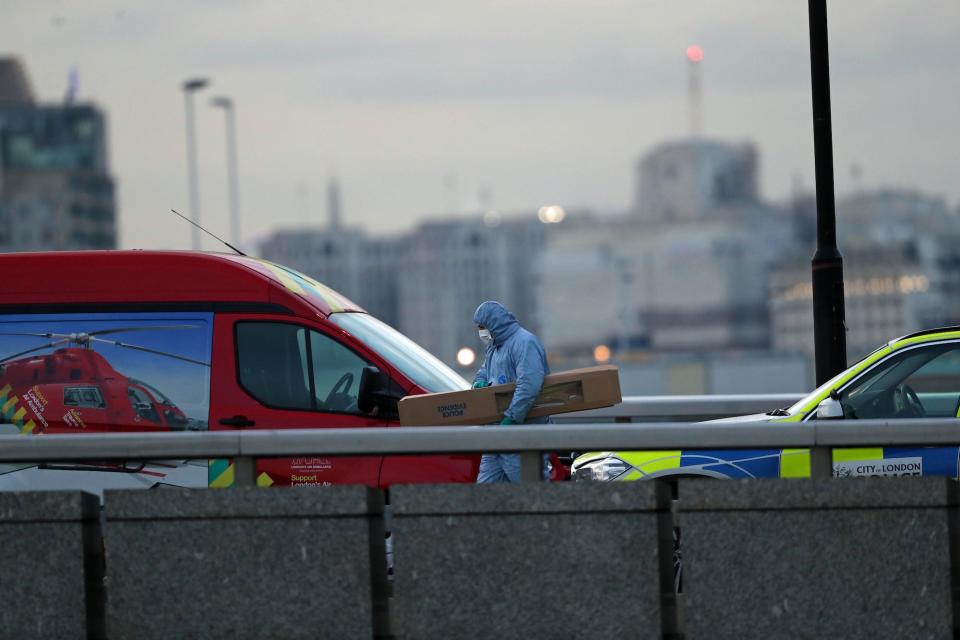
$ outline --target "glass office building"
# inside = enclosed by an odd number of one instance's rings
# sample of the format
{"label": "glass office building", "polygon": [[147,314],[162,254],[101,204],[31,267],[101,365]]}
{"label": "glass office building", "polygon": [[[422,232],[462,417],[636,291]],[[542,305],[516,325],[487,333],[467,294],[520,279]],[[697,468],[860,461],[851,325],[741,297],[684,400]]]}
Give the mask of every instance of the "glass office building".
{"label": "glass office building", "polygon": [[90,249],[116,248],[116,210],[113,178],[109,174],[107,151],[106,118],[101,110],[90,104],[43,105],[35,103],[21,65],[8,59],[0,61],[0,252],[24,251]]}

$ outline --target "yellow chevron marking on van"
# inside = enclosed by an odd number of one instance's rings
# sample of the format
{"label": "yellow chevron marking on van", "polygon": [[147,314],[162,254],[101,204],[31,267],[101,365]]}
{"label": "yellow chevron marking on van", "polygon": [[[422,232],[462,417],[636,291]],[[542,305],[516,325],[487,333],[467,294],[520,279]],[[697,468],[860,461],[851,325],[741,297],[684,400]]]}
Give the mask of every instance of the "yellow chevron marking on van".
{"label": "yellow chevron marking on van", "polygon": [[232,460],[214,459],[208,462],[208,468],[210,473],[217,474],[208,482],[208,486],[212,488],[229,488],[234,484],[235,474],[235,468]]}
{"label": "yellow chevron marking on van", "polygon": [[331,312],[339,312],[344,310],[344,299],[337,293],[328,287],[308,276],[301,274],[304,280],[315,289],[317,294],[330,306]]}
{"label": "yellow chevron marking on van", "polygon": [[30,420],[21,428],[20,433],[23,435],[28,435],[32,434],[36,426],[33,420]]}
{"label": "yellow chevron marking on van", "polygon": [[12,408],[17,404],[18,398],[17,396],[13,396],[7,400],[7,401],[0,410],[4,415],[6,415],[12,412]]}
{"label": "yellow chevron marking on van", "polygon": [[12,421],[16,426],[21,427],[23,418],[26,413],[26,407],[21,407],[13,414]]}
{"label": "yellow chevron marking on van", "polygon": [[[299,295],[307,297],[311,294],[319,298],[329,307],[331,312],[339,312],[345,310],[347,300],[332,289],[310,277],[304,274],[288,270],[283,267],[264,260],[259,260],[270,272],[276,276],[287,289]],[[304,286],[309,287],[309,291],[305,290]]]}
{"label": "yellow chevron marking on van", "polygon": [[283,270],[268,262],[263,261],[262,263],[277,277],[286,288],[301,296],[306,295],[306,291],[287,273]]}

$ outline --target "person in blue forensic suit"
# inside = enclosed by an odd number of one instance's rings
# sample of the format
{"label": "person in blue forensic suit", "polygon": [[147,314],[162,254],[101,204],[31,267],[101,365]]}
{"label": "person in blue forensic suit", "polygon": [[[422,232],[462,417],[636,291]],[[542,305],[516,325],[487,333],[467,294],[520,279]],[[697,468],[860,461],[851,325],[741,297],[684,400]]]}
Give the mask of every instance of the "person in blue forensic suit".
{"label": "person in blue forensic suit", "polygon": [[[496,384],[515,382],[516,386],[512,400],[505,412],[501,425],[540,424],[552,422],[548,416],[526,420],[527,415],[540,391],[549,368],[543,345],[535,335],[521,327],[514,315],[497,301],[486,301],[479,305],[472,318],[478,327],[480,338],[486,346],[483,364],[474,377],[473,387],[478,388]],[[483,454],[477,479],[477,483],[520,482],[520,455],[516,453]],[[548,456],[544,455],[544,479],[549,479],[550,471]]]}

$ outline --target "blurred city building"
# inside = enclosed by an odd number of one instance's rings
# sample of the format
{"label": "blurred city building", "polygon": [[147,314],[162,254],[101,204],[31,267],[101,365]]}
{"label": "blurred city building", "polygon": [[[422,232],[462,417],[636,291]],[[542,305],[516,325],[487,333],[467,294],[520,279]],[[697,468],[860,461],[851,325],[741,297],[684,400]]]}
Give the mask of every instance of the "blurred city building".
{"label": "blurred city building", "polygon": [[17,251],[115,248],[117,239],[114,185],[108,166],[105,116],[97,107],[87,104],[39,104],[35,101],[27,76],[18,59],[0,59],[0,251]]}
{"label": "blurred city building", "polygon": [[330,180],[327,191],[328,223],[325,227],[278,230],[260,244],[259,251],[263,257],[305,273],[349,297],[389,325],[397,326],[399,315],[397,296],[399,278],[397,270],[398,254],[401,244],[394,239],[370,236],[361,230],[342,226],[340,185],[336,180]]}
{"label": "blurred city building", "polygon": [[380,319],[395,327],[447,362],[455,363],[457,353],[465,347],[477,352],[481,348],[471,316],[480,302],[489,299],[501,300],[529,328],[537,330],[532,264],[554,225],[541,221],[536,214],[505,216],[494,213],[424,222],[412,231],[395,237],[376,236],[342,226],[339,191],[332,186],[328,191],[329,224],[322,228],[279,230],[260,243],[261,256],[304,272],[350,297]]}
{"label": "blurred city building", "polygon": [[637,205],[632,215],[582,227],[564,225],[554,234],[537,263],[538,311],[543,339],[551,351],[572,359],[601,347],[622,360],[634,352],[768,349],[771,343],[767,294],[767,271],[796,239],[795,223],[787,209],[762,203],[757,194],[757,156],[752,144],[730,144],[697,138],[665,143],[639,160]]}
{"label": "blurred city building", "polygon": [[[712,352],[650,353],[644,358],[617,362],[620,373],[622,395],[680,395],[770,393],[800,393],[810,391],[812,382],[812,361],[803,354],[766,351],[752,352]],[[589,361],[562,361],[557,362],[565,368],[590,365]]]}
{"label": "blurred city building", "polygon": [[[543,339],[555,369],[610,361],[620,365],[624,393],[717,393],[802,391],[812,384],[813,337],[810,262],[814,250],[816,210],[814,196],[797,184],[788,204],[766,202],[758,191],[759,155],[750,143],[731,144],[699,138],[664,143],[638,161],[638,200],[628,213],[565,215],[557,206],[507,217],[492,213],[432,220],[393,238],[342,227],[339,190],[329,187],[330,223],[326,228],[278,231],[260,246],[263,257],[292,266],[335,287],[467,375],[477,362],[457,358],[465,347],[481,358],[471,314],[481,300],[500,299]],[[942,199],[907,190],[859,191],[837,201],[838,240],[845,259],[848,353],[852,359],[901,334],[960,321],[960,234],[950,227],[955,215]]]}
{"label": "blurred city building", "polygon": [[[887,341],[917,330],[960,323],[960,232],[950,226],[952,215],[943,199],[925,195],[916,191],[883,189],[856,193],[837,201],[838,243],[844,259],[844,280],[848,359],[852,362]],[[785,255],[773,271],[770,280],[770,301],[773,344],[775,349],[813,355],[812,290],[810,272],[811,252],[794,250]]]}
{"label": "blurred city building", "polygon": [[447,362],[455,362],[456,353],[464,346],[479,352],[481,347],[472,318],[477,305],[484,300],[499,300],[509,308],[526,328],[538,333],[533,276],[533,263],[554,225],[541,223],[534,214],[490,218],[490,216],[426,222],[404,238],[399,270],[401,274],[399,290],[400,310],[399,329]]}
{"label": "blurred city building", "polygon": [[944,199],[909,189],[892,189],[888,188],[857,192],[838,199],[836,206],[838,241],[841,246],[860,247],[882,246],[892,242],[922,240],[958,232],[954,215],[950,212]]}
{"label": "blurred city building", "polygon": [[397,298],[398,276],[396,269],[398,244],[392,240],[372,237],[357,229],[327,227],[278,230],[260,244],[260,253],[264,258],[292,268],[314,278],[349,297],[383,321],[395,326],[398,318]]}
{"label": "blurred city building", "polygon": [[27,75],[20,60],[16,58],[0,58],[0,104],[31,104],[35,102],[34,94]]}
{"label": "blurred city building", "polygon": [[757,151],[751,143],[734,144],[697,137],[666,142],[643,156],[637,163],[635,214],[644,221],[667,223],[725,217],[726,212],[755,204],[758,200]]}

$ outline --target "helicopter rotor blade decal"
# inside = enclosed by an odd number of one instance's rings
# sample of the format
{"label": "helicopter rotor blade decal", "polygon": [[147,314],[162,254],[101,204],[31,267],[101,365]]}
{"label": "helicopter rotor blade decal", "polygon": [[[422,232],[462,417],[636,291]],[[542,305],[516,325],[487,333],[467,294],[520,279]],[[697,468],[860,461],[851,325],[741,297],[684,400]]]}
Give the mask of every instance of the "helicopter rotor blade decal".
{"label": "helicopter rotor blade decal", "polygon": [[110,344],[119,347],[132,349],[155,354],[164,356],[204,366],[210,367],[210,364],[202,361],[179,355],[157,350],[118,341],[108,340],[100,338],[93,337],[89,338],[93,341]]}
{"label": "helicopter rotor blade decal", "polygon": [[55,333],[13,332],[0,332],[0,335],[9,336],[27,336],[45,338],[69,338],[73,341],[81,342],[85,339],[94,336],[124,332],[141,331],[169,330],[186,329],[197,329],[202,328],[198,325],[166,325],[164,326],[122,327],[113,328],[87,332],[78,332],[70,334]]}
{"label": "helicopter rotor blade decal", "polygon": [[114,328],[96,331],[88,332],[85,335],[92,336],[96,336],[123,332],[142,331],[165,330],[190,329],[197,329],[202,328],[198,325],[169,325],[165,326],[156,326],[128,327]]}
{"label": "helicopter rotor blade decal", "polygon": [[0,359],[0,363],[5,362],[24,355],[65,344],[69,343],[70,339],[62,339],[34,348],[11,355]]}
{"label": "helicopter rotor blade decal", "polygon": [[38,468],[38,463],[19,464],[15,463],[13,464],[5,464],[0,467],[0,476],[5,475],[32,468]]}

